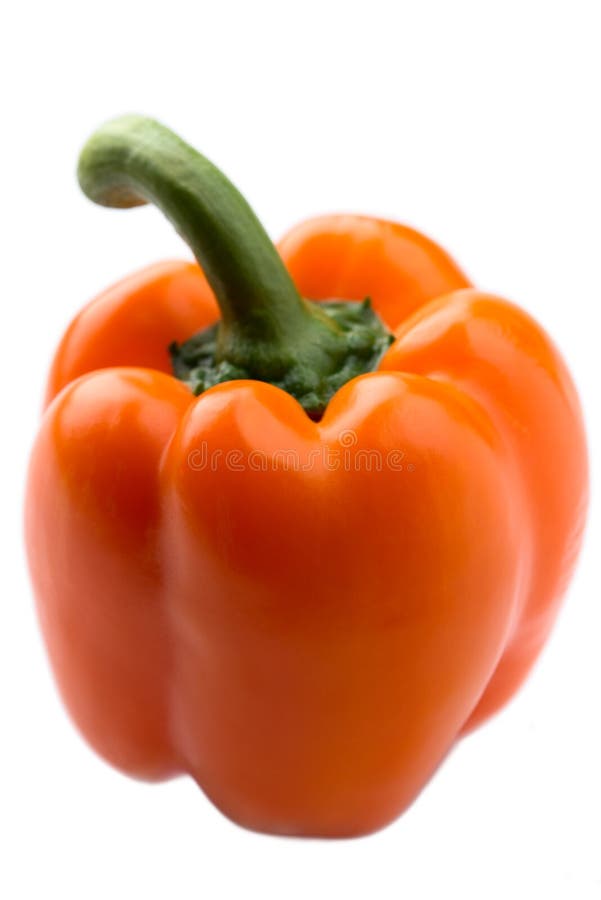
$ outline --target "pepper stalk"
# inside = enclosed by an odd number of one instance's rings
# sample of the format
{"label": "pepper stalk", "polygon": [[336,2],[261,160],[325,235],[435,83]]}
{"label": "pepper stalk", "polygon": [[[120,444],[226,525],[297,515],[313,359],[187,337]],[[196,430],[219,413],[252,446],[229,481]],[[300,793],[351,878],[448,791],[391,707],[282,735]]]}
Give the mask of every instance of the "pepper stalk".
{"label": "pepper stalk", "polygon": [[217,167],[163,125],[146,117],[131,115],[112,120],[95,132],[86,144],[79,158],[78,177],[83,191],[92,201],[108,207],[127,208],[153,203],[163,212],[192,250],[213,291],[222,314],[219,323],[170,348],[175,376],[187,382],[196,394],[220,382],[247,377],[272,383],[293,395],[312,418],[319,420],[334,392],[355,376],[374,369],[393,338],[366,300],[359,302],[335,300],[314,303],[301,297],[267,233],[242,195]]}

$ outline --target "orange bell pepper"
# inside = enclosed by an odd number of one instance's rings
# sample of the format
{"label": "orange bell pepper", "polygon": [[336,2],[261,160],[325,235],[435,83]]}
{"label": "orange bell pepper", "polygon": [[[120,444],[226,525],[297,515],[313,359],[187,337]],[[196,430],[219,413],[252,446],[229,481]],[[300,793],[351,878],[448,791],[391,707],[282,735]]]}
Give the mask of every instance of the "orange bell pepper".
{"label": "orange bell pepper", "polygon": [[[47,407],[31,458],[26,506],[27,548],[43,633],[62,695],[81,731],[104,758],[127,773],[153,780],[187,771],[225,814],[252,829],[285,834],[341,836],[367,833],[390,822],[412,802],[459,736],[497,710],[518,689],[549,634],[579,549],[588,495],[585,439],[577,396],[560,354],[538,324],[516,306],[474,288],[445,252],[421,234],[400,225],[356,216],[332,216],[301,224],[283,239],[277,253],[239,193],[210,163],[155,122],[128,116],[94,134],[80,158],[80,183],[89,196],[105,205],[132,206],[152,199],[189,241],[202,267],[182,261],[155,265],[113,287],[79,312],[61,342],[48,380]],[[311,303],[299,297],[373,302]]]}

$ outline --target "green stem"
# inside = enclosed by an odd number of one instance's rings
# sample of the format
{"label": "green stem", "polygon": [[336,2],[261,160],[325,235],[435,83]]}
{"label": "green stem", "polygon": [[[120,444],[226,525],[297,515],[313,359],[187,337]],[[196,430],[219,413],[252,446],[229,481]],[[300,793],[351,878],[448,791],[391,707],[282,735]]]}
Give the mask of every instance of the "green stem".
{"label": "green stem", "polygon": [[[79,182],[85,194],[96,203],[111,207],[127,208],[151,202],[161,210],[193,251],[216,296],[225,322],[253,321],[256,316],[261,322],[263,336],[273,338],[307,314],[304,305],[273,244],[247,202],[230,181],[207,159],[158,122],[141,116],[125,116],[107,123],[92,136],[81,153],[78,170]],[[272,326],[275,335],[265,335],[265,328]],[[271,313],[265,322],[265,310]]]}
{"label": "green stem", "polygon": [[215,294],[223,317],[219,325],[172,349],[175,373],[199,392],[220,381],[248,377],[274,383],[293,394],[315,418],[321,414],[333,392],[348,378],[374,367],[391,338],[366,304],[315,304],[300,297],[282,261],[257,217],[237,189],[212,163],[155,120],[137,116],[126,116],[109,122],[93,134],[81,153],[78,170],[79,182],[87,197],[104,206],[127,208],[151,202],[159,207],[192,249]]}

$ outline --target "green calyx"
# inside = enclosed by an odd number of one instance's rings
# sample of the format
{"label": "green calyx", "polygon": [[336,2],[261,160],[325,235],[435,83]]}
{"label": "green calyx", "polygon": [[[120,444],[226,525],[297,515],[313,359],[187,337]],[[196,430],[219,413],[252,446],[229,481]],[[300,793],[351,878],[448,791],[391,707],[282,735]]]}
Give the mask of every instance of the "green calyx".
{"label": "green calyx", "polygon": [[[381,357],[392,341],[392,337],[386,330],[367,299],[361,302],[331,301],[309,304],[310,315],[328,320],[319,330],[312,321],[308,327],[307,342],[303,349],[302,333],[281,355],[270,351],[263,357],[257,352],[261,345],[246,345],[240,341],[229,355],[222,355],[219,351],[221,323],[198,333],[181,345],[172,344],[170,348],[175,376],[188,384],[196,395],[214,385],[229,380],[251,378],[268,382],[286,391],[296,398],[311,418],[319,419],[333,394],[345,383],[360,374],[375,369]],[[319,340],[313,343],[312,333],[319,335]]]}
{"label": "green calyx", "polygon": [[204,157],[155,120],[128,115],[105,124],[90,139],[81,153],[78,171],[80,185],[89,198],[102,205],[125,208],[151,202],[159,207],[191,247],[215,294],[222,316],[221,321],[179,345],[170,345],[174,373],[197,394],[218,383],[243,377],[272,383],[294,396],[312,418],[319,420],[333,394],[354,376],[374,370],[393,338],[366,300],[360,302],[330,301],[317,303],[301,299],[278,253],[250,207],[229,180]]}

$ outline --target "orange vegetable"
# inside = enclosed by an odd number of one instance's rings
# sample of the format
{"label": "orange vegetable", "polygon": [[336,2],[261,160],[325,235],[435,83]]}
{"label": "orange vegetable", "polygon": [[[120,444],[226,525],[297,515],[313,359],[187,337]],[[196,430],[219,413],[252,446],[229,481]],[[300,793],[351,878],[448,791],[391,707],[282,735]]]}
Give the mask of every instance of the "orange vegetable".
{"label": "orange vegetable", "polygon": [[[496,711],[519,687],[549,634],[578,551],[588,497],[585,440],[577,396],[560,354],[539,326],[520,308],[474,289],[445,252],[417,232],[393,223],[352,216],[331,216],[299,225],[278,248],[292,280],[243,200],[210,164],[156,123],[130,117],[103,127],[84,150],[79,177],[88,195],[107,205],[131,206],[152,198],[188,237],[214,291],[195,263],[163,263],[126,279],[84,308],[66,332],[51,368],[45,413],[31,458],[26,509],[28,553],[43,632],[62,695],[80,729],[105,760],[133,775],[156,780],[187,771],[221,810],[240,824],[267,832],[334,836],[363,834],[389,823],[412,802],[461,733]],[[372,304],[307,304],[298,294],[317,300],[372,300]]]}

